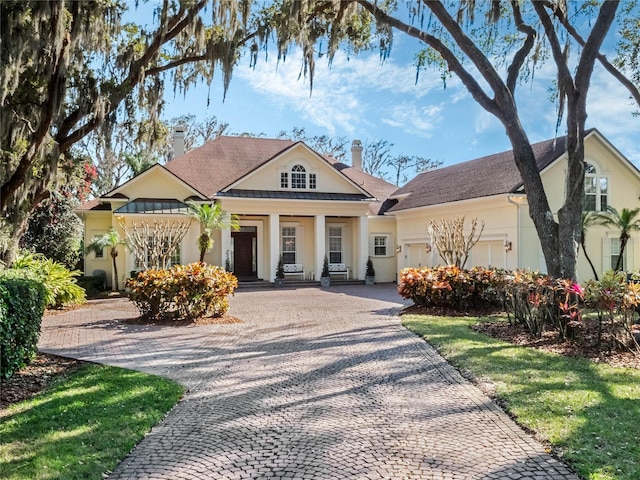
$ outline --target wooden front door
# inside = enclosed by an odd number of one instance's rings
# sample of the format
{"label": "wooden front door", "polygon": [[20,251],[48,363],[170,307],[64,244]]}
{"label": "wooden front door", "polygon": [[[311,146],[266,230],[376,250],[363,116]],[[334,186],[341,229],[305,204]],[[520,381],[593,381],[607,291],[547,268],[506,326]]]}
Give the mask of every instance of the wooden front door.
{"label": "wooden front door", "polygon": [[257,278],[257,233],[255,227],[243,227],[240,231],[232,232],[233,246],[233,265],[234,274],[239,278]]}

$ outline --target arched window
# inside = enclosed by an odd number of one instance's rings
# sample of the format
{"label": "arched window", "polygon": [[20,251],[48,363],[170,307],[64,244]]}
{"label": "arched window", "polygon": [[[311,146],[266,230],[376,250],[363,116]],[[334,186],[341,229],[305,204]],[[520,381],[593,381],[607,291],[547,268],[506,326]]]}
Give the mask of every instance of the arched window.
{"label": "arched window", "polygon": [[293,166],[291,170],[291,189],[306,189],[306,171],[303,166],[298,164]]}
{"label": "arched window", "polygon": [[584,211],[606,211],[608,204],[608,193],[609,187],[608,182],[608,178],[598,174],[596,167],[594,165],[587,163],[585,167],[585,196]]}

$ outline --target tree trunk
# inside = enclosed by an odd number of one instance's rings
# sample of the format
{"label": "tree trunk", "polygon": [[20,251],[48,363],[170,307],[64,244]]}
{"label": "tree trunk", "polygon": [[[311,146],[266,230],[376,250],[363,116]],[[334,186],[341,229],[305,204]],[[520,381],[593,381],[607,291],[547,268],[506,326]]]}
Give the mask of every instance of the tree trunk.
{"label": "tree trunk", "polygon": [[113,265],[113,275],[112,280],[113,278],[112,287],[112,291],[118,291],[119,289],[118,275],[117,264],[116,259],[118,255],[118,254],[114,247],[111,252],[112,261]]}
{"label": "tree trunk", "polygon": [[562,272],[559,243],[559,232],[558,225],[555,221],[541,180],[535,156],[530,143],[516,116],[511,118],[500,118],[506,129],[513,148],[514,159],[522,178],[529,207],[529,214],[535,226],[545,260],[548,274],[555,277],[560,277]]}
{"label": "tree trunk", "polygon": [[620,251],[616,263],[615,271],[618,272],[622,269],[623,265],[623,257],[626,246],[628,242],[629,236],[628,234],[623,233],[620,237]]}

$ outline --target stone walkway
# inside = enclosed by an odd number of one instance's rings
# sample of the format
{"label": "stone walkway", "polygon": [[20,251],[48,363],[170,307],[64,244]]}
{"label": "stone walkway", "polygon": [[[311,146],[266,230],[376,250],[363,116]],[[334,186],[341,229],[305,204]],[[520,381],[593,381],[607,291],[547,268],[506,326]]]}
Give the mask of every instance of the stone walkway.
{"label": "stone walkway", "polygon": [[111,474],[110,480],[153,479],[578,479],[567,467],[545,453],[544,448],[521,429],[488,398],[450,366],[431,347],[401,327],[397,313],[403,304],[391,284],[371,287],[360,286],[252,291],[240,291],[231,300],[230,314],[243,319],[245,323],[188,327],[154,327],[123,324],[120,320],[138,315],[126,300],[94,302],[89,307],[45,318],[39,348],[45,352],[140,370],[172,378],[190,389],[184,398]]}

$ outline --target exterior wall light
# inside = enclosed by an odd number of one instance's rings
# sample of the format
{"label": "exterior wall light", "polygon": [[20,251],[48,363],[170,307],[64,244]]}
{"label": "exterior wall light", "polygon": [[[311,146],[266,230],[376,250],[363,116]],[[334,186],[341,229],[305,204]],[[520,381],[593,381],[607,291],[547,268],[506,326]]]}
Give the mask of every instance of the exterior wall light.
{"label": "exterior wall light", "polygon": [[428,242],[425,247],[425,251],[428,255],[429,254],[432,252],[432,248],[430,244]]}
{"label": "exterior wall light", "polygon": [[504,248],[506,252],[508,252],[512,250],[512,242],[507,240],[504,243]]}

